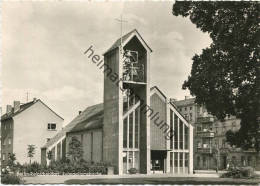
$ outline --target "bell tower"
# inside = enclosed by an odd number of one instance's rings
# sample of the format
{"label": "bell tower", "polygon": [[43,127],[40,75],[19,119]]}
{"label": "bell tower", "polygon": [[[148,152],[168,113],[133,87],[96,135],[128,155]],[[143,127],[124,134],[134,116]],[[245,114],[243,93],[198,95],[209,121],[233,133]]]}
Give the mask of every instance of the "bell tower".
{"label": "bell tower", "polygon": [[115,172],[118,174],[127,174],[131,168],[136,168],[139,173],[146,174],[150,172],[150,120],[145,109],[145,108],[150,106],[150,54],[152,51],[143,39],[136,29],[135,29],[117,40],[104,54],[104,110],[103,143],[103,161],[111,163],[115,168]]}

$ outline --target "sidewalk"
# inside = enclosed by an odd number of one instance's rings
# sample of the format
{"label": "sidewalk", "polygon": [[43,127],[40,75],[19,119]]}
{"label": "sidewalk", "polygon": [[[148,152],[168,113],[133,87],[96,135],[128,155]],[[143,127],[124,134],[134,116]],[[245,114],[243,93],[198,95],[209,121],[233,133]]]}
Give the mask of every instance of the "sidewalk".
{"label": "sidewalk", "polygon": [[63,183],[67,180],[72,179],[104,179],[123,178],[152,178],[159,177],[157,178],[174,177],[193,177],[202,178],[200,177],[209,178],[217,178],[220,176],[217,174],[209,173],[211,174],[204,173],[200,173],[202,174],[151,174],[147,175],[143,174],[127,175],[58,175],[60,176],[54,175],[37,176],[33,177],[24,177],[24,179],[26,182],[26,184],[42,184],[46,183],[53,184]]}

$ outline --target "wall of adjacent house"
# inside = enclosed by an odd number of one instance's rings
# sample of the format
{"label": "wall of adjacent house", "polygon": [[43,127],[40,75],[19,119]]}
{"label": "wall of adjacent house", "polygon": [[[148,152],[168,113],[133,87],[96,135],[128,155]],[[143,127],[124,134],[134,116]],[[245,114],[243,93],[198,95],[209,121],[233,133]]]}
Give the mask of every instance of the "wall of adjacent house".
{"label": "wall of adjacent house", "polygon": [[[13,150],[16,155],[17,161],[20,163],[24,163],[29,162],[29,158],[27,156],[27,149],[28,145],[35,145],[36,148],[34,158],[33,156],[32,161],[41,162],[41,147],[47,142],[47,138],[51,138],[62,128],[62,124],[63,120],[54,113],[42,103],[38,100],[36,103],[19,114],[14,117],[14,131]],[[48,130],[48,123],[56,123],[56,130],[52,131]]]}
{"label": "wall of adjacent house", "polygon": [[8,155],[9,153],[13,153],[13,121],[12,119],[8,119],[1,122],[1,147],[2,165],[6,165],[6,164],[8,160]]}

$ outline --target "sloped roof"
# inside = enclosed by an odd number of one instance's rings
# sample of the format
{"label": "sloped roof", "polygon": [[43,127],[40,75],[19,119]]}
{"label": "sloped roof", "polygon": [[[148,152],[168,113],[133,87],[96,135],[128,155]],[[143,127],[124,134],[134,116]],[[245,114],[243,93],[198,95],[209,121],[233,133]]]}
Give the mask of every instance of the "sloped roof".
{"label": "sloped roof", "polygon": [[186,99],[177,101],[173,101],[173,105],[174,103],[177,107],[182,106],[190,105],[195,103],[195,98],[188,98],[190,99]]}
{"label": "sloped roof", "polygon": [[[133,33],[137,33],[145,44],[150,50],[151,52],[152,50],[143,39],[142,37],[136,29],[133,30],[126,34],[122,36],[122,43],[124,43]],[[121,43],[121,38],[117,39],[114,43],[103,55],[104,55],[109,52],[119,47],[120,47]]]}
{"label": "sloped roof", "polygon": [[[68,132],[69,132],[75,127],[79,124],[82,125],[81,123],[83,123],[94,116],[101,111],[103,111],[103,103],[99,103],[101,104],[98,104],[88,107],[78,115],[68,124],[52,138],[41,148],[47,148],[51,146],[63,137]],[[75,131],[77,129],[76,127]]]}
{"label": "sloped roof", "polygon": [[87,130],[94,129],[98,129],[103,127],[103,120],[104,114],[103,107],[101,111],[100,109],[99,113],[97,109],[97,113],[86,120],[79,123],[68,132],[77,132]]}
{"label": "sloped roof", "polygon": [[[86,108],[81,114],[77,116],[59,132],[45,144],[42,148],[47,148],[53,145],[54,144],[68,133],[70,133],[88,130],[93,129],[99,129],[103,127],[103,122],[104,112],[103,103],[101,103]],[[154,89],[158,89],[160,93],[161,94],[165,97],[166,97],[162,92],[157,86],[155,86],[150,88],[150,90]],[[171,103],[170,103],[176,110],[182,117],[182,114],[177,110],[175,105]],[[184,117],[182,118],[187,121]]]}
{"label": "sloped roof", "polygon": [[14,110],[12,107],[12,111],[1,116],[1,121],[2,121],[13,118],[15,116],[19,114],[36,103],[39,102],[40,102],[49,109],[56,115],[62,119],[64,119],[60,116],[49,107],[39,99],[38,99],[34,101],[33,101],[23,104],[20,105],[20,109],[18,111],[14,112]]}

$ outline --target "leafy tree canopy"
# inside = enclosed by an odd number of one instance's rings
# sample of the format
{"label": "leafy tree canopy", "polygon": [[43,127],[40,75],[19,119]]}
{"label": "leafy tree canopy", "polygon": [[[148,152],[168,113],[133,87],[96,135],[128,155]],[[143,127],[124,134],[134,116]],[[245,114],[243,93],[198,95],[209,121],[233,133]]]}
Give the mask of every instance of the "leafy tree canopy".
{"label": "leafy tree canopy", "polygon": [[71,157],[72,161],[75,162],[79,162],[83,157],[83,148],[81,142],[76,138],[78,137],[73,136],[70,141],[69,143],[68,156]]}
{"label": "leafy tree canopy", "polygon": [[204,32],[208,33],[212,41],[211,45],[203,50],[201,54],[195,54],[192,59],[193,61],[191,73],[183,85],[183,89],[189,89],[192,95],[196,95],[196,103],[205,105],[208,111],[219,119],[224,119],[227,114],[233,115],[241,119],[241,129],[237,132],[228,132],[228,139],[233,144],[245,148],[253,147],[259,152],[260,136],[257,132],[259,128],[257,121],[257,117],[259,113],[259,104],[260,96],[259,89],[260,85],[259,82],[260,44],[260,19],[259,14],[260,10],[260,6],[259,2],[183,2],[177,2],[173,5],[172,14],[178,16],[189,17],[192,23]]}

